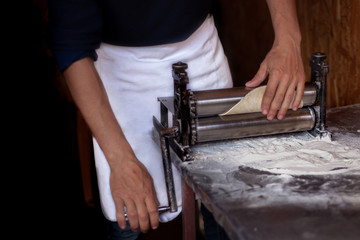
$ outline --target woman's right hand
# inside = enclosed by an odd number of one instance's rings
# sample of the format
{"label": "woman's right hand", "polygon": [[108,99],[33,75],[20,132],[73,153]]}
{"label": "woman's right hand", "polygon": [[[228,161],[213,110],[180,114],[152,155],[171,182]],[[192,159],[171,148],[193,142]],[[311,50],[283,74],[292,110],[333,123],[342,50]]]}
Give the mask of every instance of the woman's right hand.
{"label": "woman's right hand", "polygon": [[126,221],[124,207],[126,207],[126,214],[132,231],[136,231],[140,229],[143,232],[147,232],[149,228],[156,229],[159,224],[158,202],[152,178],[143,164],[137,160],[133,153],[129,153],[127,157],[120,161],[118,165],[111,168],[110,185],[116,208],[116,215],[119,226],[123,229],[126,227]]}

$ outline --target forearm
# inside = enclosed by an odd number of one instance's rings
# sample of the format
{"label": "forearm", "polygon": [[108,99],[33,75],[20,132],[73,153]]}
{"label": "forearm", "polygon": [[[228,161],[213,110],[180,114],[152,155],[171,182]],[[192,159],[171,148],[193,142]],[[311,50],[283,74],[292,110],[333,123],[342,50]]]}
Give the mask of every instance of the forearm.
{"label": "forearm", "polygon": [[110,166],[121,160],[125,154],[133,153],[132,152],[131,148],[126,140],[122,131],[116,120],[109,103],[106,92],[99,76],[94,66],[93,59],[89,58],[85,58],[71,64],[65,71],[64,75],[71,94],[77,106],[102,149],[110,165]]}
{"label": "forearm", "polygon": [[300,45],[301,39],[301,33],[299,27],[297,16],[296,8],[296,4],[295,0],[267,0],[267,4],[270,12],[271,17],[275,35],[275,39],[274,43],[276,44],[280,42],[290,40],[294,42],[295,44]]}
{"label": "forearm", "polygon": [[116,215],[119,226],[123,229],[126,227],[126,223],[124,213],[124,205],[127,209],[127,214],[132,231],[136,231],[140,226],[141,231],[147,231],[149,227],[156,228],[159,223],[159,214],[157,210],[158,203],[152,178],[145,167],[136,157],[130,145],[127,141],[118,123],[112,110],[104,87],[91,58],[85,58],[71,64],[65,71],[64,75],[72,96],[76,104],[100,146],[110,166],[111,171],[110,176],[110,186],[116,209]]}

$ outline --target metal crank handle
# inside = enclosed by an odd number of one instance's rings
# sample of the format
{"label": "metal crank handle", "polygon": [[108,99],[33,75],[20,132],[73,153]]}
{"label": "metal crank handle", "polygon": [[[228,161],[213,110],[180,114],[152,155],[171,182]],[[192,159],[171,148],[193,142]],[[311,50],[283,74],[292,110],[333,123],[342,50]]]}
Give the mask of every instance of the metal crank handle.
{"label": "metal crank handle", "polygon": [[[170,207],[168,206],[159,206],[158,209],[159,214],[166,212],[170,210]],[[125,220],[128,221],[127,213],[125,211],[124,217],[125,215]]]}
{"label": "metal crank handle", "polygon": [[174,134],[175,128],[165,128],[154,116],[153,121],[154,125],[158,132],[160,137],[160,143],[162,155],[164,174],[167,191],[168,200],[169,204],[170,212],[176,212],[178,209],[176,197],[175,188],[172,170],[171,159],[169,142],[169,138]]}

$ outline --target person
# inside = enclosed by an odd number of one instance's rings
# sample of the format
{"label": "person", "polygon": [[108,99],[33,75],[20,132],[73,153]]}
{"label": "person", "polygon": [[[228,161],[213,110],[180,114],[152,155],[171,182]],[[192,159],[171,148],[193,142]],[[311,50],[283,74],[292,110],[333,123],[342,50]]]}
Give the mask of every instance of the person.
{"label": "person", "polygon": [[[52,52],[71,92],[73,98],[93,134],[94,154],[102,211],[109,224],[109,239],[137,239],[142,232],[157,228],[160,222],[173,220],[181,212],[181,177],[174,167],[174,180],[179,211],[175,213],[158,213],[158,206],[167,206],[167,199],[160,148],[152,139],[152,115],[159,118],[160,112],[157,97],[173,96],[173,81],[171,75],[171,67],[174,62],[182,61],[188,63],[189,87],[193,90],[199,90],[232,87],[232,80],[228,64],[210,12],[211,0],[159,0],[147,1],[135,0],[131,1],[91,0],[48,0],[48,5]],[[275,118],[283,119],[295,93],[295,99],[292,106],[293,111],[298,108],[303,94],[305,79],[300,50],[301,35],[296,14],[295,0],[267,0],[275,35],[274,43],[253,79],[245,84],[249,87],[259,86],[268,76],[268,82],[262,105],[262,111],[270,121]]]}

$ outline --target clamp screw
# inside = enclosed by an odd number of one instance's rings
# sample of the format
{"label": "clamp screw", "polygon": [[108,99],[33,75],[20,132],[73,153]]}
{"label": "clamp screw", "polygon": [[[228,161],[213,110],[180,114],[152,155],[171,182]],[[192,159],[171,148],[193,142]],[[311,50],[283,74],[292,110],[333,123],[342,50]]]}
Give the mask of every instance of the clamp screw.
{"label": "clamp screw", "polygon": [[186,63],[180,62],[176,62],[178,63],[174,63],[172,66],[172,69],[175,71],[183,71],[188,68],[188,65]]}
{"label": "clamp screw", "polygon": [[324,61],[326,59],[326,55],[325,53],[317,52],[313,54],[312,55],[311,61],[318,62]]}

